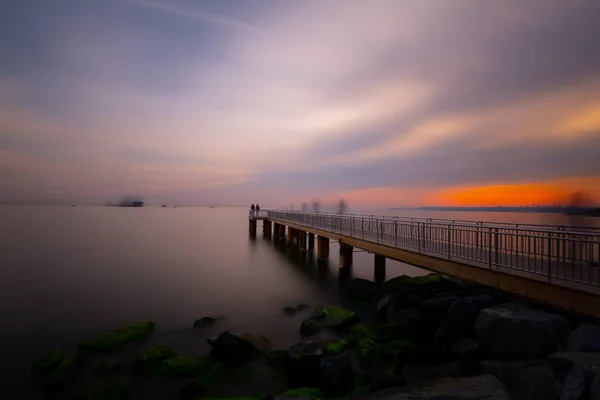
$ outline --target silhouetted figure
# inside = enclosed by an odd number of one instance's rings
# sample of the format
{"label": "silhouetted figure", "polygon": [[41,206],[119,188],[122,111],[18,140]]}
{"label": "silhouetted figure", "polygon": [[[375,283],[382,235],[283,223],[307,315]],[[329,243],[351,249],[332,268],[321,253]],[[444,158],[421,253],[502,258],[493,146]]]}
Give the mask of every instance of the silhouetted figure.
{"label": "silhouetted figure", "polygon": [[251,216],[254,216],[255,208],[255,206],[253,202],[250,208],[250,212]]}
{"label": "silhouetted figure", "polygon": [[260,211],[260,207],[258,203],[256,205],[256,212],[258,213]]}

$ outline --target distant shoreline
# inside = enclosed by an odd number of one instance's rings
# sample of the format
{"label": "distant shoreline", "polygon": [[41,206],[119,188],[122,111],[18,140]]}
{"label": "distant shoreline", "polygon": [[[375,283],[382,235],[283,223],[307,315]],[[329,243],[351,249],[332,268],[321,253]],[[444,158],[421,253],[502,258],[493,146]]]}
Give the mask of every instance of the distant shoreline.
{"label": "distant shoreline", "polygon": [[520,213],[551,213],[572,215],[593,216],[600,216],[600,208],[563,207],[548,206],[532,207],[507,207],[503,206],[489,207],[438,207],[432,206],[430,207],[404,208],[400,207],[394,208],[389,208],[389,210],[398,211],[402,210],[403,211],[409,210],[416,211],[448,211],[471,212],[497,212]]}

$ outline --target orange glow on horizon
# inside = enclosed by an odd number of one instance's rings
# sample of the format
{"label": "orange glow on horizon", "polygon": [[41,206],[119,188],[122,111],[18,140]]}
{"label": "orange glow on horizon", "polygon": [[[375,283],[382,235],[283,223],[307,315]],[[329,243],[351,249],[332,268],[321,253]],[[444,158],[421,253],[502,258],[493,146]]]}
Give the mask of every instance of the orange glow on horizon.
{"label": "orange glow on horizon", "polygon": [[478,206],[485,207],[508,206],[555,205],[569,205],[569,196],[576,192],[584,192],[590,195],[596,203],[600,203],[600,177],[583,177],[536,183],[510,184],[443,188],[439,189],[382,187],[351,191],[325,199],[333,204],[340,198],[345,198],[351,206],[388,206],[393,207],[446,206]]}

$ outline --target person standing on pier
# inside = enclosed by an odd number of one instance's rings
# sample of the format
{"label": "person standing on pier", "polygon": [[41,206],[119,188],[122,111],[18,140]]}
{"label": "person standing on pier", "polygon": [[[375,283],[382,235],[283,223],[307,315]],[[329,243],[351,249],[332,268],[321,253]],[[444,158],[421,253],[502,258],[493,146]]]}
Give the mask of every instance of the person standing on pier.
{"label": "person standing on pier", "polygon": [[259,216],[260,208],[259,204],[257,202],[256,207],[256,212],[257,216]]}
{"label": "person standing on pier", "polygon": [[255,206],[253,202],[250,208],[250,215],[253,216],[254,216]]}

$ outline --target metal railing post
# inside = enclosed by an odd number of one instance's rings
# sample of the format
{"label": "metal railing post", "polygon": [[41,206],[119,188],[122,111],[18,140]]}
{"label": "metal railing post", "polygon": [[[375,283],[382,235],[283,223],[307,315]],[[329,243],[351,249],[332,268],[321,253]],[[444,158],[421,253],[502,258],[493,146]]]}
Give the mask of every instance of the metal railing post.
{"label": "metal railing post", "polygon": [[488,252],[489,264],[489,268],[492,269],[492,229],[490,226],[488,234],[488,246],[489,250]]}
{"label": "metal railing post", "polygon": [[548,264],[547,266],[548,270],[547,277],[549,282],[551,281],[551,277],[552,259],[552,233],[548,231]]}
{"label": "metal railing post", "polygon": [[448,229],[447,240],[447,245],[448,249],[447,254],[448,252],[448,258],[451,258],[452,252],[451,253],[452,239],[452,227],[451,225],[447,225]]}
{"label": "metal railing post", "polygon": [[394,219],[394,239],[395,247],[398,247],[398,231],[397,233],[398,222],[395,216]]}
{"label": "metal railing post", "polygon": [[498,267],[499,263],[499,237],[498,228],[495,228],[494,235],[494,244],[495,254],[494,261],[496,266]]}

